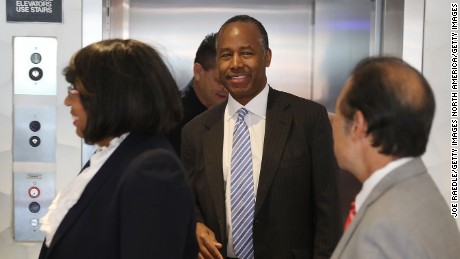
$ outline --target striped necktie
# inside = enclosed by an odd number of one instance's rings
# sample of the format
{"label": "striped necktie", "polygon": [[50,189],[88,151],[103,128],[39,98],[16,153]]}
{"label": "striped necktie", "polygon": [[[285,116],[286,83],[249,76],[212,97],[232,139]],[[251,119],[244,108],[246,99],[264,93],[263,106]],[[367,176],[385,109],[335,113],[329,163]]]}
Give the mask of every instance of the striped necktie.
{"label": "striped necktie", "polygon": [[249,259],[254,257],[252,236],[255,201],[254,196],[254,188],[252,164],[252,156],[249,130],[243,118],[249,113],[245,108],[238,109],[238,118],[233,133],[233,138],[231,164],[231,184],[230,188],[231,206],[232,233],[234,250],[238,258],[243,259]]}

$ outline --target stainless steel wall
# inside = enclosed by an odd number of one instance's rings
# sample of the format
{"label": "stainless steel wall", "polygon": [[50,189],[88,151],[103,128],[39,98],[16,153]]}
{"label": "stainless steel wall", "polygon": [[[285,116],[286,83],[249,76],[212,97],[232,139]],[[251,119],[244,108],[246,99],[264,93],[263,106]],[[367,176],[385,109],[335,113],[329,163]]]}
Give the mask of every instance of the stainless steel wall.
{"label": "stainless steel wall", "polygon": [[[350,71],[359,60],[370,55],[373,50],[370,44],[375,41],[375,31],[371,30],[374,24],[375,2],[370,0],[283,0],[271,0],[267,1],[249,0],[226,1],[222,0],[196,0],[192,2],[185,0],[112,0],[110,5],[109,30],[109,37],[135,38],[154,45],[163,55],[180,87],[186,86],[192,76],[193,59],[197,48],[206,34],[218,31],[219,27],[230,17],[240,14],[248,14],[262,22],[267,30],[272,51],[272,62],[267,71],[268,83],[274,88],[323,103],[332,113],[335,108],[335,101]],[[346,216],[349,204],[360,188],[360,184],[352,175],[341,171],[339,181],[343,216]]]}
{"label": "stainless steel wall", "polygon": [[351,67],[361,58],[369,55],[371,16],[373,2],[369,0],[323,0],[319,1],[307,0],[272,0],[268,1],[248,0],[225,1],[205,0],[190,1],[184,0],[113,0],[112,5],[111,32],[110,37],[136,38],[147,42],[157,47],[166,59],[180,87],[185,86],[192,76],[192,68],[195,51],[206,34],[217,31],[224,21],[237,14],[248,14],[260,20],[264,25],[268,33],[273,56],[271,67],[267,70],[268,82],[272,87],[304,97],[314,99],[326,105],[331,112],[334,107],[335,99]]}

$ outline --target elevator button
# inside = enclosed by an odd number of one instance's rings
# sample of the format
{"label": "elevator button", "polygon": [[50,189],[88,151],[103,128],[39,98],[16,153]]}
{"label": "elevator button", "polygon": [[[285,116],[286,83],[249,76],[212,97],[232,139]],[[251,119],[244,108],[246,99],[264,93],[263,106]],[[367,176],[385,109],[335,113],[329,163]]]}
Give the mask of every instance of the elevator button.
{"label": "elevator button", "polygon": [[31,220],[31,224],[33,227],[37,227],[39,222],[38,219],[34,218]]}
{"label": "elevator button", "polygon": [[36,187],[31,187],[28,192],[30,197],[33,198],[37,198],[40,194],[40,189]]}
{"label": "elevator button", "polygon": [[41,126],[40,122],[36,121],[31,121],[33,122],[30,122],[29,126],[30,130],[34,131],[32,132],[38,132],[36,131],[40,130]]}
{"label": "elevator button", "polygon": [[41,68],[37,67],[34,67],[29,70],[29,76],[32,80],[36,81],[40,80],[43,76],[43,71]]}
{"label": "elevator button", "polygon": [[29,209],[32,213],[36,213],[39,212],[40,208],[40,204],[36,202],[31,202],[29,205]]}
{"label": "elevator button", "polygon": [[36,64],[40,63],[42,58],[40,54],[38,53],[33,53],[30,58],[32,63]]}
{"label": "elevator button", "polygon": [[29,143],[32,147],[36,147],[40,145],[41,141],[39,137],[37,136],[33,136],[29,139]]}

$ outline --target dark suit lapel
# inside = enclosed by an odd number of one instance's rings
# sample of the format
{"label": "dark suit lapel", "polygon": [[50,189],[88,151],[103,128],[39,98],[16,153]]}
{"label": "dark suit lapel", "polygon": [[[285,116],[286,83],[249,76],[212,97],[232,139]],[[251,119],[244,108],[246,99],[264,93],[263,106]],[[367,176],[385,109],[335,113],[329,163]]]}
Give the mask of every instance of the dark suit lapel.
{"label": "dark suit lapel", "polygon": [[[219,105],[210,116],[205,126],[207,131],[203,138],[203,145],[204,165],[212,200],[216,213],[219,224],[221,234],[225,235],[226,231],[225,200],[225,185],[223,179],[222,159],[223,153],[223,142],[224,120],[224,113],[226,105]],[[220,239],[225,240],[224,235]]]}
{"label": "dark suit lapel", "polygon": [[287,111],[289,108],[289,104],[283,102],[279,92],[271,88],[270,87],[268,97],[266,117],[266,121],[264,143],[262,160],[255,209],[255,215],[259,211],[269,190],[271,183],[276,173],[282,155],[292,122],[292,115]]}
{"label": "dark suit lapel", "polygon": [[79,217],[85,209],[97,192],[107,182],[110,177],[117,173],[123,172],[122,168],[127,166],[126,161],[130,161],[132,157],[138,153],[133,151],[134,147],[141,141],[145,141],[145,137],[143,138],[137,135],[130,134],[120,145],[109,158],[94,176],[86,187],[77,203],[70,209],[58,228],[49,247],[48,254],[51,253],[53,248],[66,233]]}
{"label": "dark suit lapel", "polygon": [[394,169],[391,173],[386,176],[376,185],[362,205],[349,227],[349,229],[345,232],[336,249],[339,257],[351,239],[351,238],[365,216],[369,207],[373,204],[386,192],[396,185],[412,177],[420,174],[427,173],[426,168],[420,158],[416,158],[403,165]]}

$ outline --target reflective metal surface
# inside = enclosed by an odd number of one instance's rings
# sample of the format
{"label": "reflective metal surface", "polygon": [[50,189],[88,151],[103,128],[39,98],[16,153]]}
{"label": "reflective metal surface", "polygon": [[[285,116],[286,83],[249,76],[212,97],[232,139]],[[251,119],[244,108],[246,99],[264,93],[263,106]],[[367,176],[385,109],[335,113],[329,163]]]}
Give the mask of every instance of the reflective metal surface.
{"label": "reflective metal surface", "polygon": [[[14,94],[43,95],[56,95],[56,88],[57,49],[57,42],[56,38],[48,37],[14,37]],[[37,60],[37,55],[41,57]]]}
{"label": "reflective metal surface", "polygon": [[165,1],[145,1],[131,0],[129,4],[129,37],[138,39],[148,42],[159,49],[169,65],[180,87],[186,86],[192,76],[192,69],[195,52],[205,35],[212,32],[217,32],[221,24],[230,17],[239,14],[248,14],[260,20],[264,25],[269,35],[270,46],[273,55],[271,65],[267,70],[268,82],[272,87],[310,98],[311,94],[312,31],[312,1],[285,1],[281,3],[273,1],[261,4],[254,1],[196,1],[190,2],[181,0]]}
{"label": "reflective metal surface", "polygon": [[14,143],[13,161],[18,162],[33,162],[54,163],[56,160],[56,108],[53,106],[29,105],[14,105],[14,129],[13,133]]}
{"label": "reflective metal surface", "polygon": [[297,0],[279,1],[274,0],[261,2],[256,0],[246,1],[218,1],[202,0],[190,2],[185,0],[159,1],[135,0],[111,0],[110,37],[125,37],[135,38],[149,43],[157,48],[165,58],[179,86],[184,87],[192,76],[192,65],[196,49],[206,34],[217,31],[224,21],[237,14],[248,14],[260,20],[267,30],[273,55],[271,66],[267,70],[268,82],[272,87],[307,98],[313,99],[327,106],[328,110],[333,111],[336,97],[350,70],[358,60],[369,55],[371,37],[372,11],[375,2],[368,0],[347,0],[301,1]]}
{"label": "reflective metal surface", "polygon": [[37,173],[25,172],[14,172],[14,237],[15,241],[43,241],[44,235],[40,230],[39,219],[45,215],[55,195],[55,172],[41,172]]}

